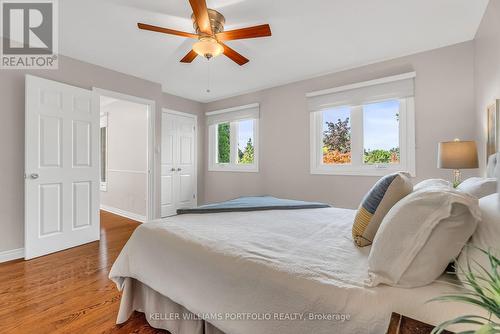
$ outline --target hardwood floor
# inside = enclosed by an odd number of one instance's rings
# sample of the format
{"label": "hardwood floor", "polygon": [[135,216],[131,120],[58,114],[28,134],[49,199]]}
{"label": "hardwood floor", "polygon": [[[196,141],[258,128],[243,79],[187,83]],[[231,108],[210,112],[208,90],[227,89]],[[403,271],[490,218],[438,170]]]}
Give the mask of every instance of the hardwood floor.
{"label": "hardwood floor", "polygon": [[147,323],[143,314],[136,312],[128,322],[120,326],[115,325],[120,299],[120,294],[113,283],[108,278],[109,271],[115,259],[133,231],[140,223],[105,212],[101,212],[101,241],[88,244],[28,261],[18,260],[0,264],[0,333],[35,333],[39,334],[46,333],[167,333],[169,332],[153,329]]}

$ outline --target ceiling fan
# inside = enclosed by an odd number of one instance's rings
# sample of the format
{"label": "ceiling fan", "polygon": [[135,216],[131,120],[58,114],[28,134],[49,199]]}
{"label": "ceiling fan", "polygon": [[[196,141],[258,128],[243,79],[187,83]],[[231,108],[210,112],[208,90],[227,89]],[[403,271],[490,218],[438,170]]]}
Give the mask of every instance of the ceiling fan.
{"label": "ceiling fan", "polygon": [[193,46],[192,50],[180,61],[184,63],[190,63],[199,55],[204,57],[209,60],[214,57],[223,54],[241,66],[247,63],[248,59],[226,45],[224,41],[243,39],[271,36],[271,30],[268,24],[227,31],[224,30],[225,19],[223,15],[215,10],[207,8],[205,0],[189,0],[193,13],[191,16],[196,33],[190,33],[151,25],[142,23],[138,23],[138,28],[140,29],[196,39],[199,39]]}

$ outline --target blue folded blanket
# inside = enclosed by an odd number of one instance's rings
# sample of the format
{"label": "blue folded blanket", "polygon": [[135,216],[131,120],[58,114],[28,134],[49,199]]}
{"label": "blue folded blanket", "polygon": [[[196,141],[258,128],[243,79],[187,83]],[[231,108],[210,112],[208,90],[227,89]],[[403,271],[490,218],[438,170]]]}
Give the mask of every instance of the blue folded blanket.
{"label": "blue folded blanket", "polygon": [[181,209],[177,210],[177,214],[199,214],[208,213],[231,212],[262,211],[263,210],[285,210],[302,209],[323,208],[330,207],[330,205],[317,202],[310,202],[275,198],[271,196],[255,196],[251,197],[242,197],[227,201],[209,204],[190,209]]}

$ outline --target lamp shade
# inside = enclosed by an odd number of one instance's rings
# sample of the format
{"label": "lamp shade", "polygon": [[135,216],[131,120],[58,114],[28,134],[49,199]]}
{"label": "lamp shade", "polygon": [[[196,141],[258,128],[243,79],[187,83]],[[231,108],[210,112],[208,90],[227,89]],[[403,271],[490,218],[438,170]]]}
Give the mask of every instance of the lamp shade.
{"label": "lamp shade", "polygon": [[193,50],[199,55],[205,57],[209,59],[213,57],[215,57],[223,53],[225,51],[224,50],[223,46],[218,43],[214,38],[208,37],[202,37],[198,42],[193,45]]}
{"label": "lamp shade", "polygon": [[478,157],[476,143],[473,141],[452,141],[448,142],[440,142],[438,152],[438,168],[447,169],[467,169],[478,168]]}

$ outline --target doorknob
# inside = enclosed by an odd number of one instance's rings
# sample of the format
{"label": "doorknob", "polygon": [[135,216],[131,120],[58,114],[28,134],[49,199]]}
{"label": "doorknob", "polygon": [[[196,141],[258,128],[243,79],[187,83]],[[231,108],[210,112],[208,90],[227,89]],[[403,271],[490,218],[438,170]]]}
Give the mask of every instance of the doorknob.
{"label": "doorknob", "polygon": [[171,168],[171,171],[174,172],[177,170],[175,168]]}
{"label": "doorknob", "polygon": [[33,174],[30,174],[30,178],[33,179],[38,179],[39,178],[39,174],[35,173],[31,173]]}
{"label": "doorknob", "polygon": [[177,168],[177,171],[181,171],[182,169],[181,168]]}

